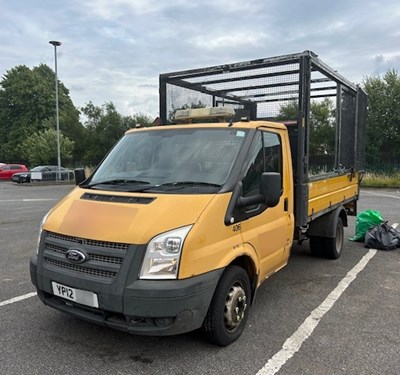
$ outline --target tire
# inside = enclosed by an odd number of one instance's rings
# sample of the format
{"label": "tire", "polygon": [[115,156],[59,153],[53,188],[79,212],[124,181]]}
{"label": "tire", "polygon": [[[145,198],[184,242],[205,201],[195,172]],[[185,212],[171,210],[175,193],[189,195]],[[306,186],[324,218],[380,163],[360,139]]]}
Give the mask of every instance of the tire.
{"label": "tire", "polygon": [[338,217],[337,222],[335,236],[334,238],[324,238],[324,244],[326,257],[330,259],[338,259],[341,255],[343,249],[344,239],[344,234],[342,218]]}
{"label": "tire", "polygon": [[322,241],[323,243],[323,238],[318,236],[311,236],[309,240],[310,251],[313,256],[318,257],[322,257],[323,255],[323,246]]}
{"label": "tire", "polygon": [[343,220],[339,217],[338,217],[336,226],[335,237],[333,238],[313,236],[314,237],[310,237],[310,249],[312,256],[323,257],[330,259],[338,259],[341,255],[343,249],[344,239]]}
{"label": "tire", "polygon": [[249,277],[245,270],[238,266],[234,265],[227,268],[221,277],[204,321],[203,328],[209,341],[219,346],[227,346],[239,338],[242,333],[246,323],[248,316],[251,297],[251,290]]}

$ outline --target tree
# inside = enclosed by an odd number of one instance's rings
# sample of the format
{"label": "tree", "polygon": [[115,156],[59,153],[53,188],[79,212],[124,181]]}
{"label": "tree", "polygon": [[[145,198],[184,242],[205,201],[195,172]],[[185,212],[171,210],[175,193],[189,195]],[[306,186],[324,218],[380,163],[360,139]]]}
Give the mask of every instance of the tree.
{"label": "tree", "polygon": [[[47,65],[42,64],[31,69],[23,65],[17,66],[7,71],[0,83],[0,138],[2,142],[0,153],[0,160],[17,161],[33,164],[30,160],[25,158],[28,153],[22,147],[28,137],[33,134],[46,129],[56,129],[54,73]],[[74,155],[74,162],[78,161],[82,156],[84,149],[80,147],[80,141],[84,136],[85,129],[79,120],[79,112],[74,106],[69,96],[69,92],[62,82],[59,82],[59,99],[60,131],[77,144]]]}
{"label": "tree", "polygon": [[[335,106],[329,98],[326,98],[321,101],[312,101],[310,107],[310,116],[309,137],[310,135],[309,151],[310,155],[334,155],[335,151],[335,125],[336,121],[335,114]],[[298,114],[298,102],[294,100],[281,106],[277,118],[278,121],[282,121],[297,120]]]}
{"label": "tree", "polygon": [[292,121],[297,120],[298,116],[299,109],[297,100],[293,99],[281,105],[279,109],[278,115],[276,116],[276,120],[279,121]]}
{"label": "tree", "polygon": [[136,114],[132,116],[123,116],[117,112],[115,105],[111,102],[107,102],[100,107],[96,106],[90,101],[86,106],[81,109],[86,118],[85,125],[87,130],[86,145],[86,150],[84,160],[86,164],[92,166],[97,165],[116,142],[128,129],[137,127],[150,126],[152,121],[148,116],[141,114]]}
{"label": "tree", "polygon": [[363,81],[364,88],[368,96],[367,126],[366,131],[366,155],[372,159],[378,159],[385,155],[400,156],[400,78],[396,70],[389,69],[383,77],[368,77]]}
{"label": "tree", "polygon": [[[23,153],[26,158],[31,161],[32,165],[42,165],[44,164],[57,165],[57,133],[55,129],[46,129],[28,136],[23,143]],[[62,161],[63,165],[67,165],[72,159],[74,147],[74,142],[72,141],[62,134],[60,134],[60,152],[62,156]]]}
{"label": "tree", "polygon": [[153,119],[146,115],[144,114],[138,113],[133,115],[127,116],[123,116],[122,119],[123,128],[127,130],[127,129],[143,127],[149,127],[153,126]]}

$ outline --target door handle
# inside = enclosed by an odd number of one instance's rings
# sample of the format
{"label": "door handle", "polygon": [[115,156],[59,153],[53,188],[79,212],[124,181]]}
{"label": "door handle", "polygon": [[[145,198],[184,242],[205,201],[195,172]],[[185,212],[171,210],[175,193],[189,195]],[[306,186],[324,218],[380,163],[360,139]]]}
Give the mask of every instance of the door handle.
{"label": "door handle", "polygon": [[284,201],[284,211],[287,212],[288,210],[288,205],[289,201],[288,203],[288,198],[285,198]]}

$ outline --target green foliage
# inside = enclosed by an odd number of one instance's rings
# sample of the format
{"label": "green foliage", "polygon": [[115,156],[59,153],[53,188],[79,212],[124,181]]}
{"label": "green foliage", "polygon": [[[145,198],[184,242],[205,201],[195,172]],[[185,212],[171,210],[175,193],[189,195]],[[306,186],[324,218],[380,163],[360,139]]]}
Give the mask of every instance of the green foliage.
{"label": "green foliage", "polygon": [[[32,166],[45,163],[57,164],[57,149],[54,137],[56,127],[55,78],[54,72],[46,65],[42,64],[31,69],[23,65],[17,66],[7,71],[0,83],[0,160],[10,162],[22,162]],[[139,113],[132,116],[123,116],[118,113],[113,103],[106,103],[101,107],[96,107],[90,102],[81,110],[86,118],[85,127],[80,121],[80,112],[73,104],[68,90],[60,80],[58,84],[59,102],[59,119],[61,138],[61,159],[64,166],[76,166],[85,164],[96,165],[127,129],[142,126],[150,126],[153,122],[148,116]]]}
{"label": "green foliage", "polygon": [[335,108],[331,100],[326,98],[320,102],[311,102],[310,122],[311,126],[310,133],[310,155],[333,155],[335,152],[335,127],[336,121],[335,112]]}
{"label": "green foliage", "polygon": [[400,188],[400,172],[398,171],[390,174],[384,173],[373,173],[369,172],[365,174],[362,180],[361,185],[363,187],[387,188]]}
{"label": "green foliage", "polygon": [[86,146],[86,151],[84,159],[85,164],[91,166],[97,165],[116,142],[128,129],[138,127],[144,127],[151,126],[152,121],[148,116],[141,114],[136,114],[132,116],[123,116],[117,112],[116,108],[112,102],[105,103],[100,107],[96,106],[90,101],[86,106],[81,109],[86,118],[85,125],[87,131]]}
{"label": "green foliage", "polygon": [[299,108],[298,107],[298,101],[296,100],[293,100],[286,102],[280,106],[278,116],[277,114],[276,120],[279,121],[297,121]]}
{"label": "green foliage", "polygon": [[[322,155],[332,155],[335,151],[335,107],[331,100],[327,98],[321,101],[311,101],[310,112],[310,138],[309,151],[311,156]],[[290,121],[297,120],[298,114],[298,102],[294,100],[280,106],[279,113],[276,119],[279,121]]]}
{"label": "green foliage", "polygon": [[153,125],[153,119],[151,118],[147,115],[139,113],[130,116],[126,116],[122,117],[123,125],[124,123],[124,128],[128,129],[132,128],[145,127],[149,127]]}
{"label": "green foliage", "polygon": [[395,70],[388,70],[383,78],[379,77],[368,77],[363,81],[364,88],[368,96],[367,126],[366,133],[366,154],[372,158],[378,158],[383,154],[395,156],[400,156],[400,78],[398,74]]}
{"label": "green foliage", "polygon": [[[50,128],[56,129],[55,91],[54,72],[46,65],[42,64],[31,69],[23,65],[17,66],[7,71],[0,83],[0,137],[2,141],[2,146],[0,150],[0,160],[4,160],[9,162],[18,161],[30,164],[35,164],[30,160],[26,158],[30,151],[25,149],[27,138],[34,134]],[[79,119],[79,112],[74,106],[69,96],[69,90],[59,81],[59,99],[60,131],[77,144],[84,136],[85,130]],[[77,147],[74,154],[74,162],[81,159],[84,152],[83,148]]]}
{"label": "green foliage", "polygon": [[[31,161],[32,166],[46,164],[57,165],[57,134],[56,129],[49,129],[41,130],[27,137],[23,144],[23,152],[26,159]],[[72,141],[62,134],[60,134],[60,152],[62,165],[68,165],[72,159],[74,147],[74,142]]]}

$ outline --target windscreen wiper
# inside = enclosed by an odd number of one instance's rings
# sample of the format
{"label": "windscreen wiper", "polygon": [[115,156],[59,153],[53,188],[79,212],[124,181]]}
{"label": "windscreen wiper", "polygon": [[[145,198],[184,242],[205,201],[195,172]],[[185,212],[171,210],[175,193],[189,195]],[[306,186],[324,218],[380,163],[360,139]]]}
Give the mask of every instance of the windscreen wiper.
{"label": "windscreen wiper", "polygon": [[85,185],[79,185],[83,188],[91,188],[95,186],[102,185],[114,185],[133,184],[150,184],[150,182],[141,180],[127,179],[110,179],[112,180],[107,180],[93,183]]}
{"label": "windscreen wiper", "polygon": [[206,182],[200,181],[179,181],[175,182],[170,182],[159,185],[159,186],[163,187],[164,186],[181,186],[183,185],[188,186],[186,185],[193,186],[206,186],[217,187],[221,187],[221,185],[219,184]]}
{"label": "windscreen wiper", "polygon": [[157,185],[150,186],[146,186],[138,191],[157,190],[174,190],[183,189],[187,187],[214,187],[219,188],[223,185],[218,184],[200,181],[178,181],[174,182],[169,182]]}

